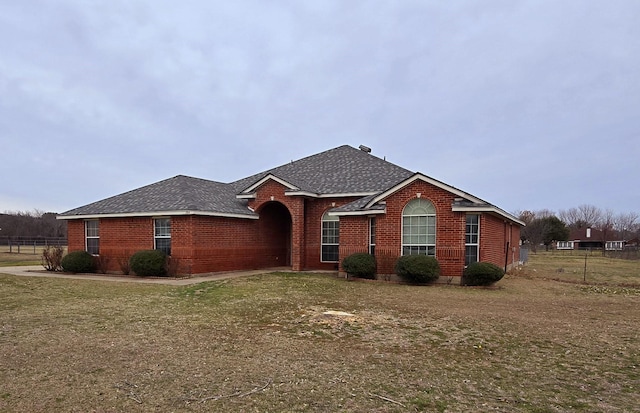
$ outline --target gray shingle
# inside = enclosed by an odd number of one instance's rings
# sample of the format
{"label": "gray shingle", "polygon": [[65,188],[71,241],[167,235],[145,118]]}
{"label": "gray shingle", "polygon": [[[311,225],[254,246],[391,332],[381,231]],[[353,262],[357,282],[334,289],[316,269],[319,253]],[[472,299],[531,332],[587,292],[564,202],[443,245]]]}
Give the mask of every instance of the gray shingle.
{"label": "gray shingle", "polygon": [[232,183],[240,193],[270,173],[294,185],[303,191],[319,194],[370,193],[379,192],[411,176],[412,172],[358,149],[345,145],[277,167]]}
{"label": "gray shingle", "polygon": [[246,206],[246,201],[236,199],[234,187],[228,184],[180,175],[161,181],[118,195],[64,212],[61,216],[112,214],[138,213],[151,212],[190,211],[213,212],[224,214],[254,215]]}
{"label": "gray shingle", "polygon": [[[412,176],[413,172],[398,166],[358,149],[345,145],[294,161],[231,183],[223,183],[180,175],[65,212],[62,216],[148,213],[152,212],[191,211],[219,214],[229,214],[249,216],[256,216],[247,207],[247,201],[235,196],[270,174],[275,176],[297,187],[301,191],[320,195],[327,194],[379,193]],[[372,198],[366,197],[343,207],[344,211],[355,211],[361,209]]]}

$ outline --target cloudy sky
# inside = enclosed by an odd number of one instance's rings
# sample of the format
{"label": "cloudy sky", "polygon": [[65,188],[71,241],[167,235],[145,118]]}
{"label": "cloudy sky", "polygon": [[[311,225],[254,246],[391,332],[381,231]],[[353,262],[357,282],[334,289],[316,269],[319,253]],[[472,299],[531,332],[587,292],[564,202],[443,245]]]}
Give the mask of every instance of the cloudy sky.
{"label": "cloudy sky", "polygon": [[344,144],[370,146],[376,156],[451,184],[510,211],[547,208],[555,211],[588,203],[619,212],[640,212],[640,0],[488,0],[478,1],[236,0],[232,1],[188,0],[25,0],[0,2],[0,211],[37,210],[60,212],[180,174],[227,182]]}

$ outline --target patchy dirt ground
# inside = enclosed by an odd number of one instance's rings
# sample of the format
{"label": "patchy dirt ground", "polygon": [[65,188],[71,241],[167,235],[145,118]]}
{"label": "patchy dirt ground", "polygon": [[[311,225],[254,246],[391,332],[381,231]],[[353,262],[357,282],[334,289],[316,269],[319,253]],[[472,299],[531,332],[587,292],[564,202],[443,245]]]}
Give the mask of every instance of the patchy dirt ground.
{"label": "patchy dirt ground", "polygon": [[533,271],[505,277],[494,289],[445,286],[419,287],[385,283],[353,282],[324,275],[274,274],[179,287],[0,276],[0,412],[66,411],[71,412],[171,411],[180,412],[231,411],[463,412],[468,411],[541,412],[629,412],[640,406],[640,290],[627,282],[602,285],[584,285],[557,281]]}

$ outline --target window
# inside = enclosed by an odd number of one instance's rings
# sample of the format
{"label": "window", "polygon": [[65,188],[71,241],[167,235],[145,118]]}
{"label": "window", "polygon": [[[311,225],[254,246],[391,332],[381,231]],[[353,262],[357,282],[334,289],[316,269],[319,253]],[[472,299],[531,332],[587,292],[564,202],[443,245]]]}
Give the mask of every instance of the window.
{"label": "window", "polygon": [[171,255],[171,220],[168,218],[158,218],[154,220],[154,247],[156,250],[160,250],[164,252],[168,255]]}
{"label": "window", "polygon": [[93,255],[99,255],[99,240],[100,242],[99,233],[99,220],[86,220],[85,223],[85,233],[86,247],[86,251]]}
{"label": "window", "polygon": [[574,241],[558,241],[556,247],[558,249],[574,249]]}
{"label": "window", "polygon": [[466,218],[465,245],[465,267],[479,260],[478,254],[479,252],[479,215],[467,215]]}
{"label": "window", "polygon": [[321,254],[321,262],[338,262],[339,258],[339,218],[335,216],[330,216],[326,212],[322,218],[322,231]]}
{"label": "window", "polygon": [[369,221],[369,253],[373,256],[375,256],[376,237],[376,219],[375,217],[371,217]]}
{"label": "window", "polygon": [[607,241],[605,246],[606,248],[606,250],[622,250],[624,242],[622,241]]}
{"label": "window", "polygon": [[436,234],[436,211],[434,206],[430,201],[418,198],[411,201],[405,206],[402,215],[402,255],[415,255],[419,254],[435,256]]}

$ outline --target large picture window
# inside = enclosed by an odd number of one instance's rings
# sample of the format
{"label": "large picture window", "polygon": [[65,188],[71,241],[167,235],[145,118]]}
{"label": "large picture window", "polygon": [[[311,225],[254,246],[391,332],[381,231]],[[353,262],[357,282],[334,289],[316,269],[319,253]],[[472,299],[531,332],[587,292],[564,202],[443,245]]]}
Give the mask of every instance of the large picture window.
{"label": "large picture window", "polygon": [[154,221],[154,249],[162,251],[167,255],[171,255],[171,222],[170,218],[155,218]]}
{"label": "large picture window", "polygon": [[411,201],[405,206],[402,215],[402,255],[416,255],[421,254],[426,255],[435,256],[436,244],[436,211],[434,205],[428,200],[418,198]]}
{"label": "large picture window", "polygon": [[322,218],[322,229],[321,252],[321,262],[338,262],[339,258],[339,218],[335,216],[330,216],[326,212]]}
{"label": "large picture window", "polygon": [[479,252],[479,215],[470,214],[466,216],[465,246],[465,267],[479,260],[478,254]]}
{"label": "large picture window", "polygon": [[100,236],[99,231],[99,220],[86,220],[85,223],[85,237],[86,251],[93,255],[98,255],[99,253]]}

